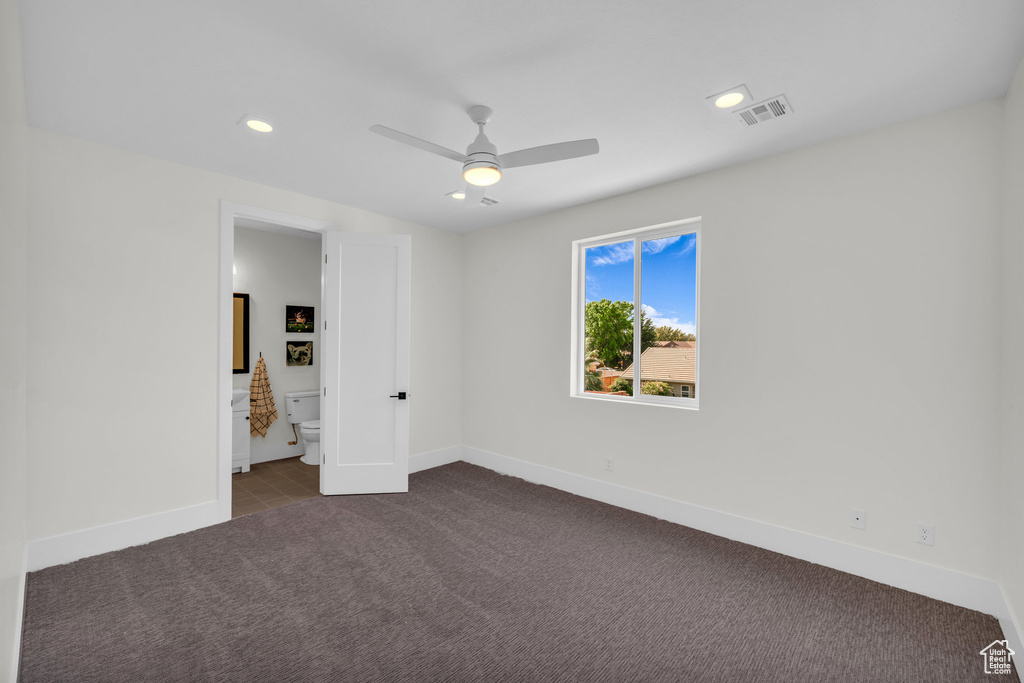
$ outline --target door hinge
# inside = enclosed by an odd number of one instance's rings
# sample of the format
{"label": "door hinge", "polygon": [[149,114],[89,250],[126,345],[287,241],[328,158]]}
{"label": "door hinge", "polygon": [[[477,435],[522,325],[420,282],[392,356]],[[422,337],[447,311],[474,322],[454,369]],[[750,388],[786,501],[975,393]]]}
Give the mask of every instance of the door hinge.
{"label": "door hinge", "polygon": [[323,395],[326,396],[326,387],[324,387],[323,390]]}
{"label": "door hinge", "polygon": [[328,259],[328,257],[326,253],[325,255],[325,259],[324,260],[325,264],[327,263]]}

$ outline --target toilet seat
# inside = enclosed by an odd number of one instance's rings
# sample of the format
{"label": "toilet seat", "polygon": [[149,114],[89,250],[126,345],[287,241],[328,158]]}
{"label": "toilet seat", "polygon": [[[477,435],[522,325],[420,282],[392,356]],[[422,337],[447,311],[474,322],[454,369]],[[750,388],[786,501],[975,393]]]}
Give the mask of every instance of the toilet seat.
{"label": "toilet seat", "polygon": [[299,424],[301,429],[310,430],[320,431],[320,420],[312,420],[310,421],[304,421]]}

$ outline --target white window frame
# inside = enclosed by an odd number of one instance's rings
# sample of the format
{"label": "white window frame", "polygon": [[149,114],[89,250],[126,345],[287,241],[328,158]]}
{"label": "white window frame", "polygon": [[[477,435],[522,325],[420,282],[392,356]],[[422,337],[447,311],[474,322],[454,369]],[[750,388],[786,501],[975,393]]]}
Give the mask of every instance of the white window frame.
{"label": "white window frame", "polygon": [[[699,399],[695,397],[688,398],[645,395],[640,393],[640,320],[642,268],[642,242],[679,235],[694,234],[696,238],[695,313],[695,387],[700,387],[700,356],[701,352],[700,331],[701,217],[687,219],[572,241],[572,297],[570,397],[592,400],[620,402],[695,410],[699,408]],[[585,324],[586,268],[585,249],[631,240],[634,242],[634,303],[633,396],[615,396],[584,392]],[[699,396],[704,393],[695,391]]]}

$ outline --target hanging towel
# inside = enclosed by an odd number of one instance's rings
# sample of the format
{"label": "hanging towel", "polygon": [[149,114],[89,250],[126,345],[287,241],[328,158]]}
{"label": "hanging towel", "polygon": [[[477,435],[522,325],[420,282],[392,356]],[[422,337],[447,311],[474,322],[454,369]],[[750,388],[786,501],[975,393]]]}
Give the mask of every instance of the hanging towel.
{"label": "hanging towel", "polygon": [[258,435],[265,438],[268,428],[278,417],[264,359],[260,357],[255,368],[250,385],[250,432],[253,439]]}

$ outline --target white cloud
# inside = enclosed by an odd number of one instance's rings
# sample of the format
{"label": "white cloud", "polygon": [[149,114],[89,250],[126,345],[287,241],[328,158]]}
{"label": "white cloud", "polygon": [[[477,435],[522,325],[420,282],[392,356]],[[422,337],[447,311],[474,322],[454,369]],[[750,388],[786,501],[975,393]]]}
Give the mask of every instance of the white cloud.
{"label": "white cloud", "polygon": [[647,318],[651,320],[655,327],[667,326],[675,328],[685,333],[692,334],[696,333],[695,325],[693,321],[687,322],[680,321],[676,318],[665,317],[652,307],[643,303],[642,306]]}
{"label": "white cloud", "polygon": [[643,249],[644,253],[657,254],[679,241],[682,237],[682,235],[677,235],[677,236],[643,242]]}
{"label": "white cloud", "polygon": [[[634,246],[632,241],[596,247],[592,247],[587,250],[590,255],[587,265],[594,266],[613,265],[633,260],[634,256]],[[696,245],[695,235],[689,234],[642,242],[643,253],[650,254],[658,254],[685,238],[685,241],[680,251],[674,255],[681,256],[687,254],[694,250]]]}
{"label": "white cloud", "polygon": [[632,260],[634,256],[633,242],[626,242],[591,249],[594,256],[592,261],[587,264],[592,266],[613,265]]}

